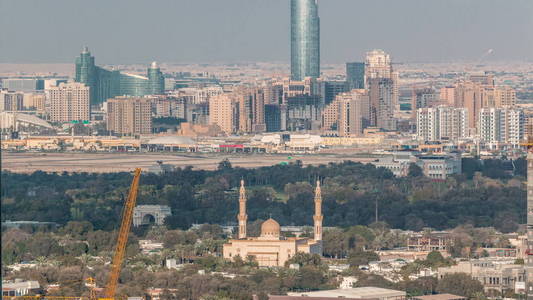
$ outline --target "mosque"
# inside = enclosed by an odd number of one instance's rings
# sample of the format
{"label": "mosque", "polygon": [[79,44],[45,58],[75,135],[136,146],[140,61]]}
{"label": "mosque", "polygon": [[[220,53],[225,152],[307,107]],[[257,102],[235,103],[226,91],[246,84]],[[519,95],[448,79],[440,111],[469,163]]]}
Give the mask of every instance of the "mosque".
{"label": "mosque", "polygon": [[239,200],[239,213],[237,217],[239,225],[238,234],[238,239],[230,239],[228,243],[223,245],[223,258],[230,259],[239,256],[244,259],[249,256],[253,256],[260,266],[271,267],[282,266],[294,255],[299,252],[322,255],[322,226],[323,218],[321,210],[322,203],[320,183],[318,180],[317,182],[314,201],[315,205],[314,226],[314,238],[288,237],[282,237],[280,234],[281,229],[279,224],[272,217],[261,224],[261,233],[259,237],[247,237],[246,228],[247,223],[246,204],[247,199],[243,179],[241,181]]}

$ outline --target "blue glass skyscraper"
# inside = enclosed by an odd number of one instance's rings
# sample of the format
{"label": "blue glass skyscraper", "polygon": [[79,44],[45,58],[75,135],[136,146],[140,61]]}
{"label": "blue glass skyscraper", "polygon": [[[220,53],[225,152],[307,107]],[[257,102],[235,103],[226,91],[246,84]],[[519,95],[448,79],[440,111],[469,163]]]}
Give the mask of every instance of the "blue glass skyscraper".
{"label": "blue glass skyscraper", "polygon": [[291,0],[291,75],[291,79],[300,81],[307,77],[319,78],[320,74],[320,27],[318,13],[318,5],[317,0]]}

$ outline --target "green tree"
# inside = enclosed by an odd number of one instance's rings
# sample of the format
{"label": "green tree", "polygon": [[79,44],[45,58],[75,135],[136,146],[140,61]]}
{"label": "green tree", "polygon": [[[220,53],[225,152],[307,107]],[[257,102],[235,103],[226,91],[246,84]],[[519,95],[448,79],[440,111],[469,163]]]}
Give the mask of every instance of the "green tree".
{"label": "green tree", "polygon": [[437,287],[437,292],[442,293],[449,293],[470,298],[474,298],[475,296],[483,293],[483,285],[479,281],[474,279],[469,275],[465,273],[456,273],[454,274],[447,274],[442,277],[439,281]]}
{"label": "green tree", "polygon": [[347,250],[347,246],[345,233],[340,229],[335,228],[333,229],[325,230],[323,236],[323,244],[324,246],[323,251],[325,256],[333,257],[338,258],[342,258],[346,256]]}
{"label": "green tree", "polygon": [[316,254],[312,254],[300,252],[298,252],[290,258],[285,264],[286,268],[287,267],[292,264],[298,264],[300,267],[305,266],[309,266],[320,267],[322,264],[320,256]]}
{"label": "green tree", "polygon": [[433,251],[428,254],[424,263],[425,265],[429,267],[436,268],[443,266],[448,265],[448,262],[442,255],[439,251]]}
{"label": "green tree", "polygon": [[303,290],[314,290],[319,289],[320,286],[325,282],[325,278],[323,272],[319,269],[313,266],[305,266],[299,269],[298,274],[296,285],[297,288]]}
{"label": "green tree", "polygon": [[222,172],[227,171],[232,169],[232,165],[228,158],[223,159],[225,160],[220,161],[218,165],[217,170]]}
{"label": "green tree", "polygon": [[409,297],[425,295],[429,294],[433,294],[437,288],[438,282],[437,278],[427,276],[429,277],[421,277],[415,280],[409,280],[405,281],[399,286],[406,291]]}
{"label": "green tree", "polygon": [[409,165],[408,172],[408,176],[411,177],[420,177],[424,175],[423,172],[423,170],[415,163],[410,163]]}

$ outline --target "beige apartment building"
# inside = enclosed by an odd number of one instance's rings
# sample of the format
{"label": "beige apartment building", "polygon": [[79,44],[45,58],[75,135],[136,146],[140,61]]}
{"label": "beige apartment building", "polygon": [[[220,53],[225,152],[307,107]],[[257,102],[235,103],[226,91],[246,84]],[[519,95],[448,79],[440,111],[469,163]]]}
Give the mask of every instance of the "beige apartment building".
{"label": "beige apartment building", "polygon": [[338,132],[340,137],[355,136],[361,136],[363,132],[364,121],[369,119],[369,94],[364,90],[353,90],[352,92],[339,95],[338,126]]}
{"label": "beige apartment building", "polygon": [[370,115],[370,101],[368,92],[363,89],[356,89],[349,92],[338,94],[334,100],[322,111],[322,128],[325,133],[330,132],[336,132],[338,136],[344,137],[353,136],[351,137],[361,136],[365,125],[367,125]]}
{"label": "beige apartment building", "polygon": [[0,92],[0,111],[18,111],[23,109],[23,93],[17,92],[9,91],[6,89],[1,89]]}
{"label": "beige apartment building", "polygon": [[326,106],[322,112],[322,120],[321,127],[324,133],[336,131],[338,120],[339,100],[338,102],[336,98],[335,100],[330,103],[330,104]]}
{"label": "beige apartment building", "polygon": [[23,99],[23,105],[24,109],[31,110],[35,110],[39,113],[44,113],[46,108],[45,105],[46,103],[45,98],[46,100],[45,94],[41,93],[25,93]]}
{"label": "beige apartment building", "polygon": [[447,86],[442,88],[441,87],[439,97],[441,104],[457,107],[455,99],[455,87],[453,86]]}
{"label": "beige apartment building", "polygon": [[152,98],[128,97],[117,97],[107,100],[107,129],[111,134],[126,135],[133,135],[148,134],[152,133],[151,106]]}
{"label": "beige apartment building", "polygon": [[483,75],[471,75],[468,80],[461,81],[454,86],[441,88],[440,93],[440,101],[459,108],[466,108],[468,112],[468,128],[477,128],[480,114],[483,108],[507,108],[514,107],[517,101],[516,96],[516,92],[512,87],[506,86],[495,86],[493,76],[489,74]]}
{"label": "beige apartment building", "polygon": [[222,94],[214,96],[209,99],[209,124],[218,125],[226,134],[230,134],[236,131],[237,121],[235,117],[236,113],[235,112],[238,108],[235,100],[232,95],[226,94]]}
{"label": "beige apartment building", "polygon": [[89,88],[82,83],[72,82],[70,83],[62,83],[56,87],[52,87],[49,89],[50,101],[50,120],[54,122],[65,122],[90,120],[90,107]]}
{"label": "beige apartment building", "polygon": [[500,86],[502,87],[497,87],[494,91],[495,106],[498,107],[513,107],[517,104],[516,92],[514,89],[508,86]]}
{"label": "beige apartment building", "polygon": [[238,104],[239,128],[239,132],[262,132],[266,131],[265,117],[264,113],[265,97],[264,89],[259,88],[240,88],[235,91],[234,95]]}

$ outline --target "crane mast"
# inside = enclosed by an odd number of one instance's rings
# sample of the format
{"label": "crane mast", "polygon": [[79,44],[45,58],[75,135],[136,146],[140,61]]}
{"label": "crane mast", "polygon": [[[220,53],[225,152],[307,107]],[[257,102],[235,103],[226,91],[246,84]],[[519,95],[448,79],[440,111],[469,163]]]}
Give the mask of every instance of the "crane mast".
{"label": "crane mast", "polygon": [[108,279],[107,285],[104,293],[106,298],[115,298],[116,290],[121,270],[121,267],[124,259],[126,247],[128,239],[128,235],[131,227],[133,215],[133,211],[136,204],[136,201],[141,170],[140,168],[135,168],[134,175],[126,202],[124,206],[122,217],[121,225],[118,237],[112,264],[112,269]]}

